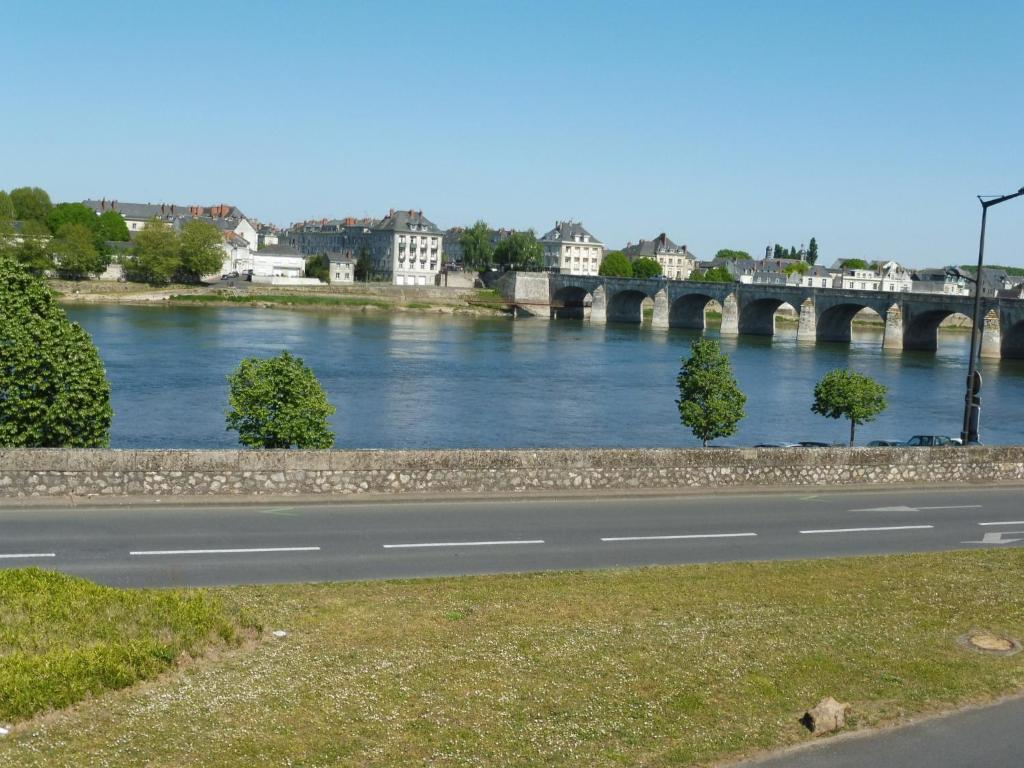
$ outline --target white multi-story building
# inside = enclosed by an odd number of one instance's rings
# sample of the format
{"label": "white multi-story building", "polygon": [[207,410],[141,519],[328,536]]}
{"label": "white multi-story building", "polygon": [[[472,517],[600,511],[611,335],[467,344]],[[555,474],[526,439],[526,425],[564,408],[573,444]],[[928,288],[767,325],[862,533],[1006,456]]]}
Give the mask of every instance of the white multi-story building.
{"label": "white multi-story building", "polygon": [[566,274],[581,275],[597,275],[604,255],[604,244],[586,230],[580,222],[560,221],[555,223],[554,227],[539,240],[543,250],[544,264],[548,269]]}
{"label": "white multi-story building", "polygon": [[349,255],[337,253],[329,254],[328,260],[329,262],[329,279],[332,284],[342,284],[353,283],[355,280],[355,272],[356,260]]}
{"label": "white multi-story building", "polygon": [[649,258],[657,261],[662,268],[662,274],[669,279],[686,280],[696,267],[696,257],[689,252],[686,245],[679,246],[669,239],[664,232],[651,241],[641,240],[635,245],[630,243],[623,249],[623,253],[632,261],[641,258]]}
{"label": "white multi-story building", "polygon": [[910,292],[913,288],[913,282],[909,272],[894,261],[889,261],[881,265],[877,270],[871,269],[844,268],[834,279],[833,286],[838,289],[853,290],[867,290],[889,292]]}

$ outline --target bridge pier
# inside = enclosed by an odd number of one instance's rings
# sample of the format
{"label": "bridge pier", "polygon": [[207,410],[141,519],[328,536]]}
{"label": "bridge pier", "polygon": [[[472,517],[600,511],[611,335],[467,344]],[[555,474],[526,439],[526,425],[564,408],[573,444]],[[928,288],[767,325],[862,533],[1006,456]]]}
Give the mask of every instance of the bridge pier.
{"label": "bridge pier", "polygon": [[607,299],[605,285],[599,285],[592,293],[592,305],[590,315],[590,323],[597,324],[603,325],[607,323]]}
{"label": "bridge pier", "polygon": [[815,304],[812,298],[808,298],[801,303],[799,310],[799,321],[797,335],[797,342],[816,342],[817,334],[816,326],[817,324]]}
{"label": "bridge pier", "polygon": [[732,292],[722,302],[722,316],[720,330],[720,336],[739,336],[739,310],[737,298],[735,292]]}
{"label": "bridge pier", "polygon": [[1001,326],[998,312],[994,309],[988,311],[984,318],[981,340],[980,351],[980,357],[999,359],[1002,355],[1002,339]]}
{"label": "bridge pier", "polygon": [[668,329],[670,325],[670,305],[666,290],[663,288],[655,294],[652,321],[652,328],[657,329]]}
{"label": "bridge pier", "polygon": [[882,345],[884,349],[901,350],[904,348],[903,329],[903,316],[902,311],[898,304],[894,303],[888,309],[885,316],[885,322]]}

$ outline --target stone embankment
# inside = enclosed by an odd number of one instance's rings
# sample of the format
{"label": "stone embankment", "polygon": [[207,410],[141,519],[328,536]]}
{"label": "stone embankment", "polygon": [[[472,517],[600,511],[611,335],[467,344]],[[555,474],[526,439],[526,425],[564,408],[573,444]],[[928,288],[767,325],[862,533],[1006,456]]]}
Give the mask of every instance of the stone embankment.
{"label": "stone embankment", "polygon": [[272,495],[353,496],[363,494],[511,494],[529,492],[617,491],[897,484],[982,484],[1024,481],[1024,446],[914,449],[886,448],[773,449],[525,450],[387,451],[99,450],[20,449],[0,451],[0,498],[222,497]]}

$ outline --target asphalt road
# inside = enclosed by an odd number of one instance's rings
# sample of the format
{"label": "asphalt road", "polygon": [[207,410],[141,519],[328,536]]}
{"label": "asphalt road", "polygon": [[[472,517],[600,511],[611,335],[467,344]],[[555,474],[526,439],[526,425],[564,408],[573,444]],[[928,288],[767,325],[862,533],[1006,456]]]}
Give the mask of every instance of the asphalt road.
{"label": "asphalt road", "polygon": [[34,565],[61,570],[120,587],[327,581],[725,561],[809,558],[1011,546],[1024,544],[1024,488],[977,488],[740,494],[534,499],[499,501],[412,501],[176,506],[41,508],[0,506],[0,568]]}
{"label": "asphalt road", "polygon": [[889,766],[904,768],[1019,768],[1024,762],[1024,733],[1021,728],[1024,717],[1024,699],[1017,698],[986,707],[968,710],[923,721],[916,724],[885,731],[856,734],[851,738],[825,739],[810,747],[740,764],[735,768],[882,768]]}

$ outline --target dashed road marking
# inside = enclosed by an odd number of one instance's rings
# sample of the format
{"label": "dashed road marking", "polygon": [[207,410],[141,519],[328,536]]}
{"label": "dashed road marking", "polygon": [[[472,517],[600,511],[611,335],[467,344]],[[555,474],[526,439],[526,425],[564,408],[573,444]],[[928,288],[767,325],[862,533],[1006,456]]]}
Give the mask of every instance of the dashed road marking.
{"label": "dashed road marking", "polygon": [[636,536],[612,537],[605,537],[601,538],[601,542],[649,541],[662,540],[701,539],[729,538],[740,537],[753,537],[759,535],[754,532],[745,532],[741,533],[696,534],[674,535]]}
{"label": "dashed road marking", "polygon": [[932,525],[906,525],[904,526],[866,527],[856,528],[819,529],[805,530],[801,530],[800,534],[817,534],[840,533],[874,532],[897,531],[909,530],[930,529],[935,527]]}

